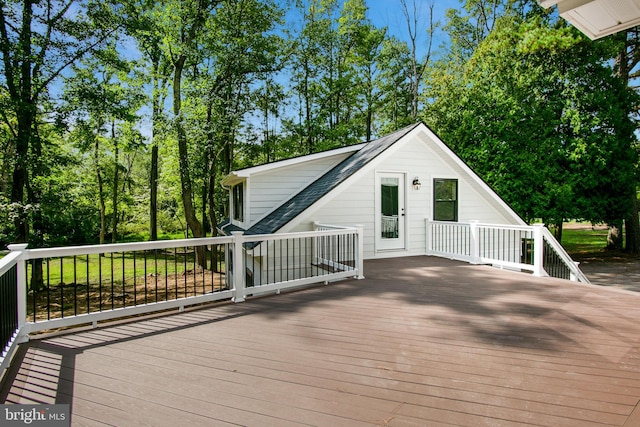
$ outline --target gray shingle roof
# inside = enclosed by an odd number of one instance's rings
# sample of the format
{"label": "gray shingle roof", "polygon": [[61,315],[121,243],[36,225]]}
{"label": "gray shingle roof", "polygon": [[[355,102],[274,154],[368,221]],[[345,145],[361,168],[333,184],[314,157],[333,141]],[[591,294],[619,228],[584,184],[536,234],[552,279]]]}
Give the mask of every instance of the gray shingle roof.
{"label": "gray shingle roof", "polygon": [[271,234],[277,231],[355,173],[420,124],[416,123],[368,143],[364,147],[347,158],[281,205],[268,215],[249,228],[245,234]]}

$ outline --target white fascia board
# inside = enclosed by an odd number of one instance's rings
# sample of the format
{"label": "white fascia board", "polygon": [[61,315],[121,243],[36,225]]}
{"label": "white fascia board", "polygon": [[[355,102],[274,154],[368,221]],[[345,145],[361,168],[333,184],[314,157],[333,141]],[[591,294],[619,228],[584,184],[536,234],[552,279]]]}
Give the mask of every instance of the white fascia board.
{"label": "white fascia board", "polygon": [[364,147],[367,143],[363,143],[354,145],[297,157],[247,168],[233,171],[221,180],[221,184],[225,187],[229,187],[244,181],[252,175],[277,169],[291,166],[306,162],[357,151]]}
{"label": "white fascia board", "polygon": [[312,161],[346,153],[355,152],[359,150],[368,143],[360,143],[362,144],[353,145],[316,153],[292,158],[257,166],[252,167],[231,172],[232,174],[239,178],[243,178],[248,177],[254,174],[299,164],[308,161]]}

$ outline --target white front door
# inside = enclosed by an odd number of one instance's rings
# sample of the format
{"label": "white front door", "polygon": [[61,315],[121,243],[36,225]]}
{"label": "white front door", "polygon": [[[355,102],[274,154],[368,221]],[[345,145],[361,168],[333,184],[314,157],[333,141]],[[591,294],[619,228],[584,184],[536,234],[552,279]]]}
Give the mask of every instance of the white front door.
{"label": "white front door", "polygon": [[382,250],[405,249],[405,175],[402,173],[378,173],[376,176],[377,195],[376,200],[376,245],[377,249]]}

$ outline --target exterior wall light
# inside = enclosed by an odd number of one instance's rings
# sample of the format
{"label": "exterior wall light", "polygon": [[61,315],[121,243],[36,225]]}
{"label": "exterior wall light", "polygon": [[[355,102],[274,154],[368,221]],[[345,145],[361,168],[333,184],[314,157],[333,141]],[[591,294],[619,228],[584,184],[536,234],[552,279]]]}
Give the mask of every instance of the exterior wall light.
{"label": "exterior wall light", "polygon": [[420,190],[421,186],[421,184],[418,177],[415,177],[413,180],[412,185],[414,190]]}

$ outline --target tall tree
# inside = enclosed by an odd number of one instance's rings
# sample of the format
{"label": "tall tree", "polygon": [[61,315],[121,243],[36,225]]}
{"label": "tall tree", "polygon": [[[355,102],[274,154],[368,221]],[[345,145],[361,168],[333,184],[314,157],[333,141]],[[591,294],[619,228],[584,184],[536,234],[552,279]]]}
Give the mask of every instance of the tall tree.
{"label": "tall tree", "polygon": [[[80,1],[34,0],[0,3],[0,53],[2,57],[0,64],[2,91],[8,95],[4,117],[5,125],[11,129],[12,145],[15,155],[12,174],[11,201],[19,204],[36,203],[39,197],[35,192],[29,191],[30,183],[42,172],[37,167],[42,164],[33,160],[41,150],[41,141],[37,131],[42,112],[39,108],[47,96],[49,87],[72,64],[94,49],[110,36],[113,30],[108,23],[105,4]],[[15,222],[17,231],[16,241],[28,241],[29,225],[26,218],[18,216]]]}
{"label": "tall tree", "polygon": [[[509,14],[495,23],[495,27],[475,50],[470,60],[462,66],[456,61],[449,61],[458,73],[453,77],[447,72],[436,73],[432,82],[438,95],[428,118],[440,133],[455,144],[456,151],[480,173],[528,221],[539,217],[559,228],[565,218],[581,218],[597,222],[614,220],[622,215],[621,202],[629,197],[625,186],[629,181],[633,159],[622,149],[630,140],[630,119],[625,112],[633,101],[612,74],[611,66],[607,61],[607,46],[591,43],[578,35],[574,29],[549,20],[548,16],[534,8],[528,15]],[[618,179],[622,185],[611,185]]]}
{"label": "tall tree", "polygon": [[[291,62],[291,77],[294,96],[297,100],[298,111],[296,119],[284,121],[285,126],[298,141],[303,153],[308,154],[319,150],[318,144],[322,139],[325,123],[324,118],[328,112],[323,111],[322,87],[328,88],[332,78],[331,72],[327,72],[328,67],[333,70],[331,58],[334,44],[335,32],[333,26],[333,18],[328,12],[336,8],[336,1],[330,1],[328,5],[332,9],[328,9],[322,0],[311,0],[308,5],[301,1],[296,1],[296,6],[302,15],[302,27],[298,34],[293,36],[295,49]],[[326,105],[327,111],[330,105]]]}
{"label": "tall tree", "polygon": [[[351,127],[355,126],[361,129],[364,127],[364,136],[367,141],[372,139],[374,124],[374,114],[378,106],[380,95],[376,82],[380,73],[379,62],[382,45],[387,29],[376,29],[367,18],[367,8],[363,0],[351,0],[345,2],[339,22],[338,31],[342,41],[346,48],[344,64],[345,71],[350,80],[346,86],[350,88],[350,96],[347,102],[353,104],[352,108],[359,113],[349,114],[348,120],[352,121]],[[360,136],[361,131],[353,136]]]}
{"label": "tall tree", "polygon": [[410,69],[408,74],[411,99],[411,103],[410,116],[413,122],[418,118],[420,98],[424,74],[430,62],[432,53],[433,37],[438,24],[434,20],[433,14],[434,4],[429,4],[428,22],[429,22],[426,32],[428,37],[426,51],[421,59],[419,58],[418,49],[420,26],[419,12],[416,0],[401,0],[401,8],[406,21],[410,52]]}
{"label": "tall tree", "polygon": [[[177,142],[178,150],[180,185],[180,193],[186,222],[194,237],[205,237],[205,232],[202,222],[198,219],[194,199],[193,181],[191,175],[188,138],[183,109],[183,80],[185,69],[197,63],[199,58],[198,45],[206,30],[206,23],[220,2],[216,0],[190,0],[184,1],[168,0],[155,4],[154,18],[155,17],[154,27],[162,36],[162,48],[165,54],[170,61],[172,68],[171,88],[172,92],[173,128]],[[202,248],[197,253],[198,264],[206,268],[206,254]]]}
{"label": "tall tree", "polygon": [[281,38],[271,32],[281,18],[281,9],[272,0],[239,0],[222,2],[207,27],[209,36],[202,41],[202,53],[206,60],[202,61],[190,91],[194,96],[204,100],[204,122],[197,126],[202,128],[205,147],[202,165],[204,169],[202,192],[203,218],[207,218],[215,231],[220,210],[216,205],[217,180],[219,176],[228,174],[232,169],[236,160],[237,140],[242,131],[246,116],[257,108],[253,101],[259,89],[255,88],[257,81],[275,73],[282,68],[281,54],[286,48]]}
{"label": "tall tree", "polygon": [[125,12],[121,17],[123,25],[128,33],[136,40],[144,59],[148,64],[146,80],[150,86],[151,98],[151,155],[149,173],[149,227],[150,241],[158,240],[158,191],[159,161],[159,148],[161,140],[166,133],[166,115],[164,111],[164,105],[168,92],[167,87],[171,74],[171,64],[165,51],[162,47],[163,35],[155,26],[155,18],[158,12],[155,6],[159,3],[148,0],[131,0],[122,2]]}
{"label": "tall tree", "polygon": [[137,121],[136,111],[141,107],[144,96],[140,88],[131,80],[132,66],[129,62],[121,59],[114,44],[110,44],[107,49],[97,52],[94,58],[88,59],[73,67],[74,75],[66,80],[64,95],[66,107],[73,122],[73,134],[78,146],[82,152],[92,152],[97,186],[97,197],[100,214],[100,244],[104,243],[107,230],[107,188],[106,167],[108,163],[113,178],[108,186],[111,190],[111,224],[112,242],[117,242],[117,234],[120,176],[121,171],[120,156],[122,150],[128,151],[137,145],[134,138],[123,138],[119,127]]}
{"label": "tall tree", "polygon": [[[618,46],[617,54],[614,59],[614,68],[615,74],[622,82],[627,87],[631,90],[640,91],[636,82],[640,75],[638,68],[640,61],[640,28],[636,27],[625,31],[618,35],[614,36]],[[640,224],[637,192],[635,191],[638,186],[637,176],[632,186],[631,196],[629,200],[629,213],[625,219],[626,242],[625,249],[629,252],[635,254],[640,254]],[[608,239],[614,246],[620,247],[621,243],[619,234],[616,228],[610,228]],[[637,145],[629,146],[629,154],[633,157],[637,157]],[[631,115],[637,117],[640,109],[639,105],[635,104],[632,111],[627,112]]]}
{"label": "tall tree", "polygon": [[413,103],[413,98],[411,88],[411,75],[412,61],[409,47],[406,43],[395,37],[390,37],[383,40],[379,62],[379,66],[382,70],[376,84],[381,94],[378,110],[378,125],[382,133],[389,133],[415,122],[411,114]]}

